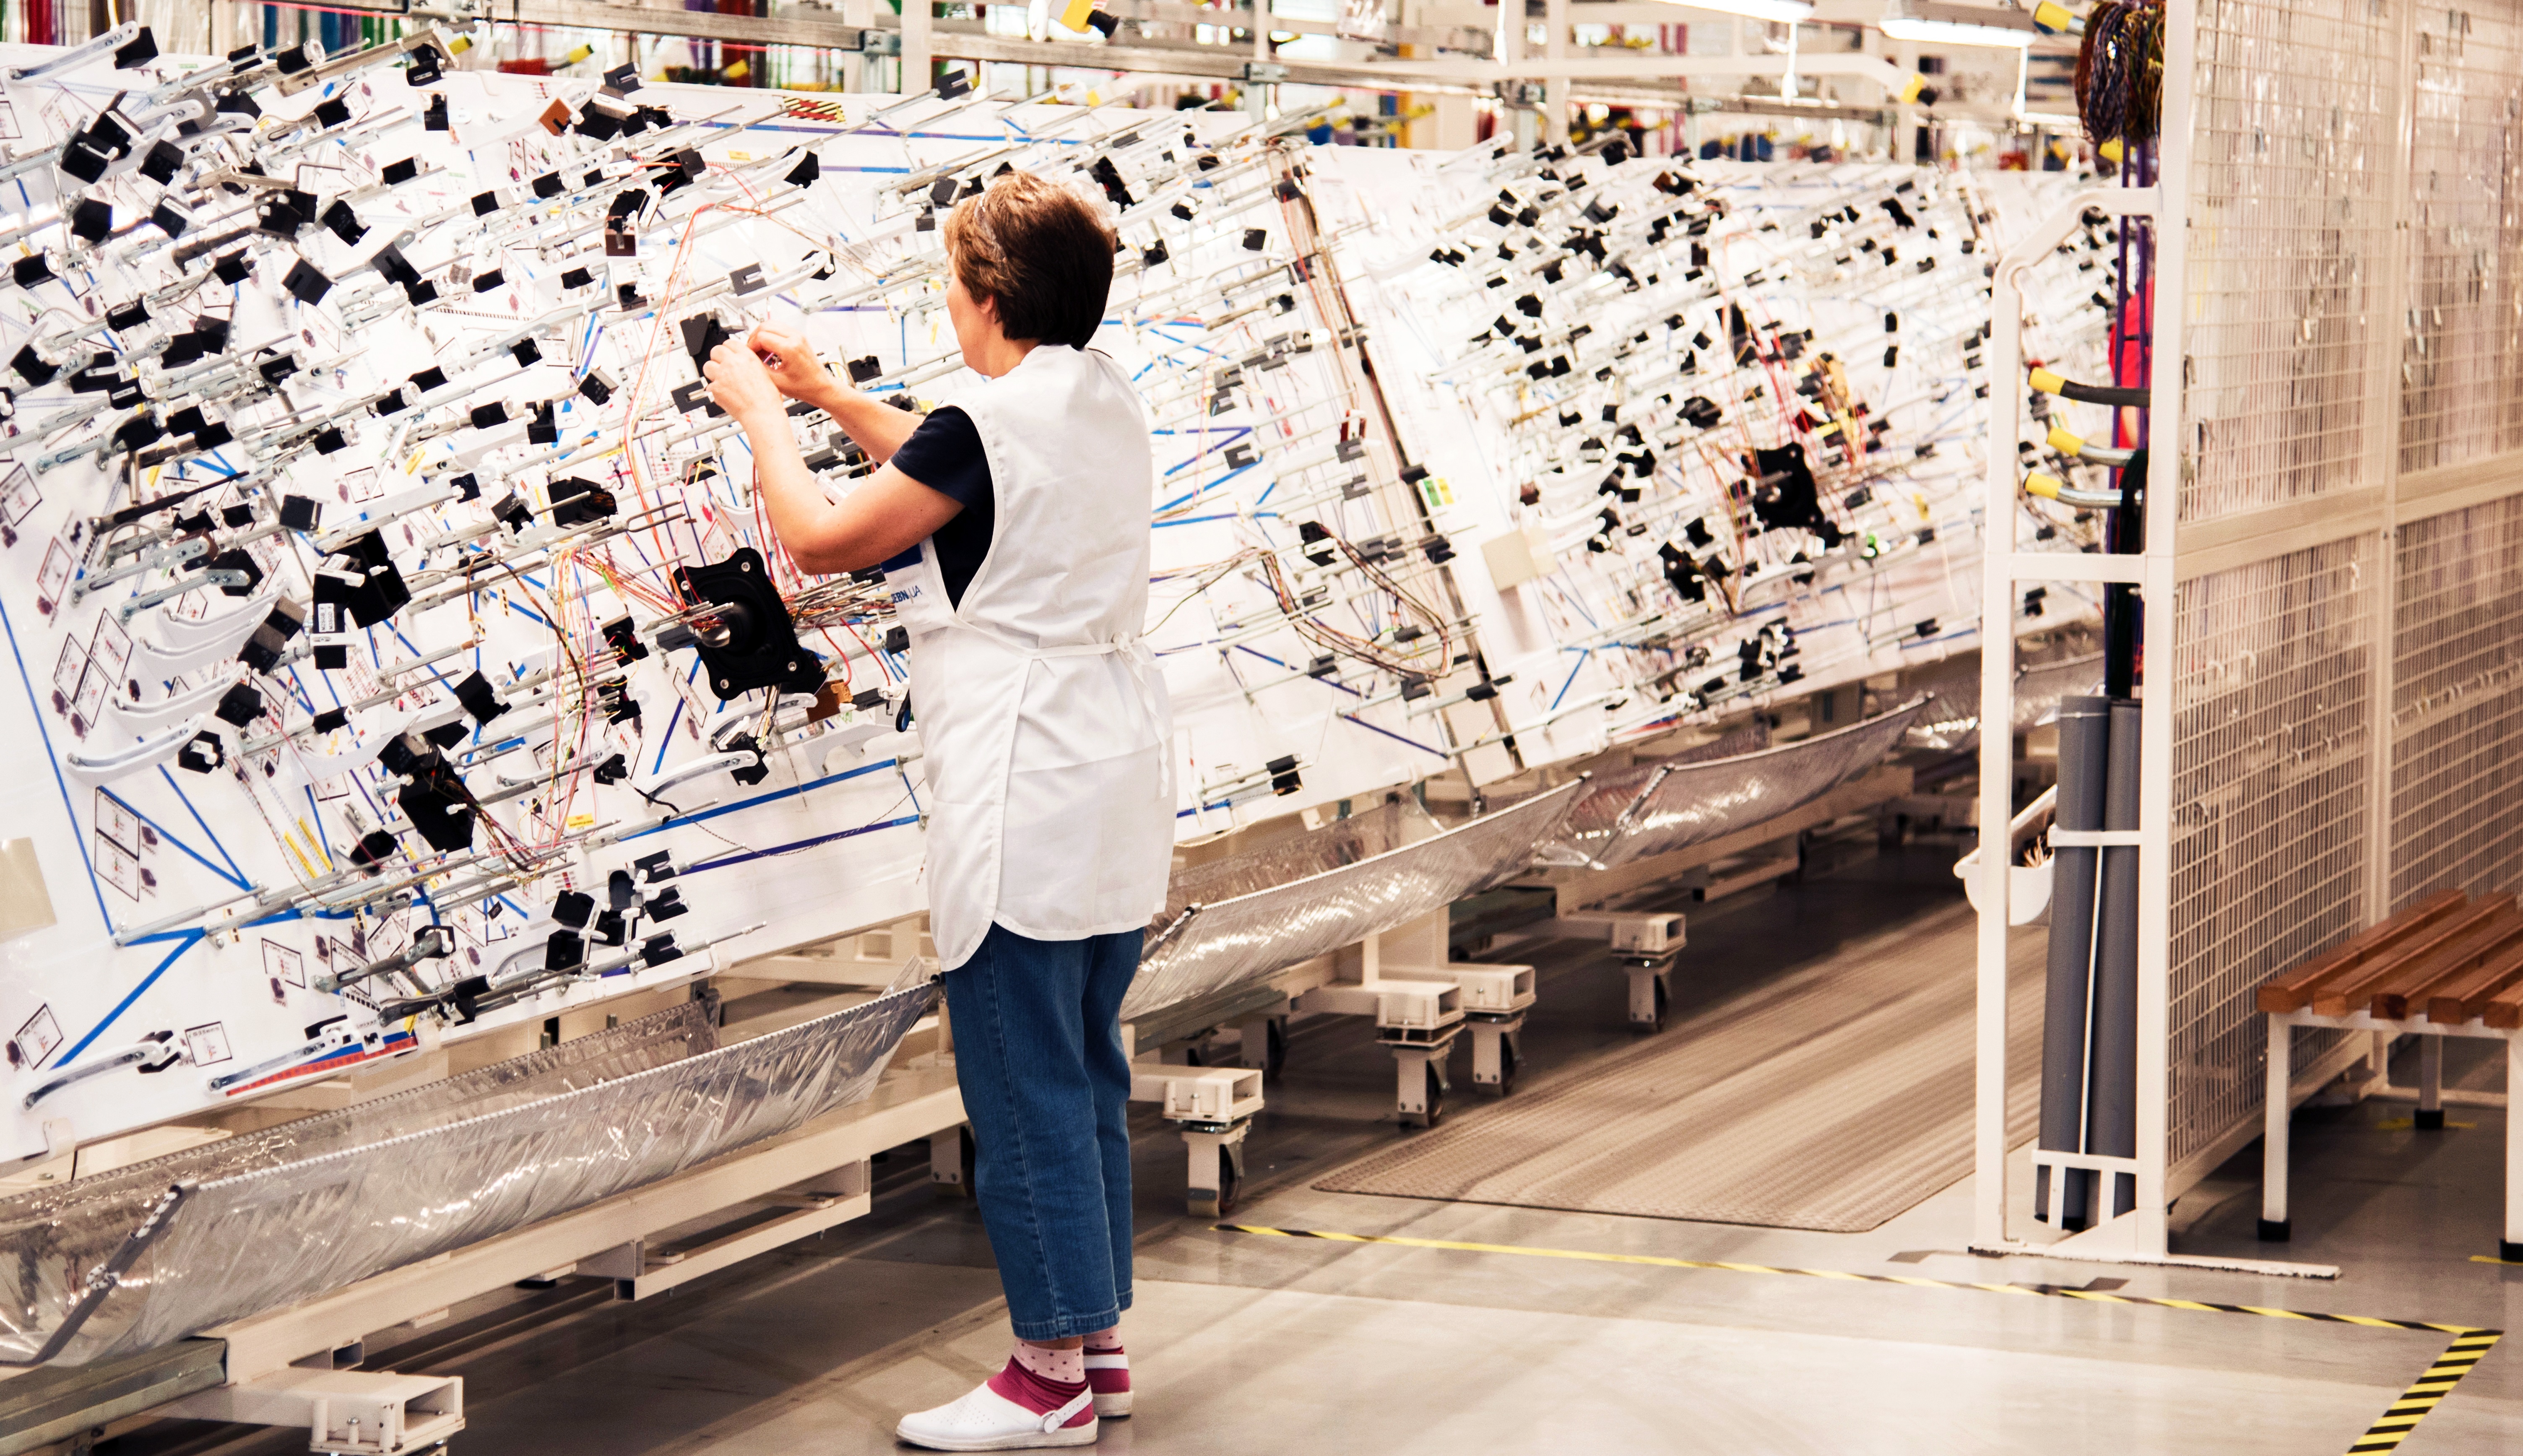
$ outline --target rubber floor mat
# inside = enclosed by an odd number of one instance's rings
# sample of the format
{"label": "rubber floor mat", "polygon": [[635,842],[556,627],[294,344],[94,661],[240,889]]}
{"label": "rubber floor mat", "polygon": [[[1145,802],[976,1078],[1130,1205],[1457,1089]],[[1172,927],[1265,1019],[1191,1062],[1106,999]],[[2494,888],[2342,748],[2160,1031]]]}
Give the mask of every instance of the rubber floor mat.
{"label": "rubber floor mat", "polygon": [[[1976,916],[1955,904],[1866,939],[1696,1015],[1577,1073],[1488,1106],[1340,1169],[1312,1185],[1319,1190],[1837,1232],[1869,1231],[1969,1175],[1973,1159]],[[2010,966],[2010,1148],[2029,1139],[2035,1128],[2045,933],[2016,933]]]}

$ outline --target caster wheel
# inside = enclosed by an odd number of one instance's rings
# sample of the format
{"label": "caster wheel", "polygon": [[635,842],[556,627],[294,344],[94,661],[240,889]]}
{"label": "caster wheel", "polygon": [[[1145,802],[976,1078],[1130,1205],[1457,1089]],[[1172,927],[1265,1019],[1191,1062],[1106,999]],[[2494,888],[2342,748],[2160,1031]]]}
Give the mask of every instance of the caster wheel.
{"label": "caster wheel", "polygon": [[1263,1051],[1262,1065],[1265,1083],[1276,1083],[1282,1079],[1286,1055],[1286,1032],[1284,1020],[1274,1017],[1264,1022]]}
{"label": "caster wheel", "polygon": [[1668,1008],[1669,996],[1665,981],[1659,976],[1652,981],[1653,1015],[1651,1020],[1631,1022],[1632,1030],[1642,1035],[1650,1035],[1660,1032],[1665,1025]]}
{"label": "caster wheel", "polygon": [[1218,1218],[1234,1213],[1240,1201],[1242,1179],[1230,1150],[1219,1149],[1214,1198],[1203,1198],[1196,1195],[1187,1198],[1187,1210],[1192,1217]]}
{"label": "caster wheel", "polygon": [[1239,1204],[1243,1178],[1229,1150],[1219,1149],[1218,1189],[1215,1215],[1222,1216],[1233,1213]]}
{"label": "caster wheel", "polygon": [[1435,1065],[1431,1064],[1425,1067],[1425,1111],[1418,1113],[1405,1112],[1402,1114],[1403,1126],[1434,1128],[1441,1123],[1445,1114],[1445,1081]]}

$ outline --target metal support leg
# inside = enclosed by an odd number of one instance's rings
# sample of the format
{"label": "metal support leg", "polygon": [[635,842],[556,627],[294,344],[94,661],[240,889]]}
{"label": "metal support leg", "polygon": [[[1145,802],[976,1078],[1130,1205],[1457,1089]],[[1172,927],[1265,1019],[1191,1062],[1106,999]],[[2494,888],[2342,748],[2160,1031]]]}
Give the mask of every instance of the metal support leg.
{"label": "metal support leg", "polygon": [[2509,1261],[2523,1261],[2523,1036],[2508,1035],[2505,1060],[2507,1097],[2505,1134],[2503,1229],[2499,1256]]}
{"label": "metal support leg", "polygon": [[1237,1061],[1239,1065],[1263,1071],[1266,1080],[1277,1081],[1284,1058],[1286,1014],[1282,1012],[1251,1017],[1236,1023],[1240,1042]]}
{"label": "metal support leg", "polygon": [[2291,1236],[2288,1200],[2292,1027],[2273,1015],[2267,1018],[2267,1034],[2263,1190],[2263,1205],[2258,1228],[2259,1238],[2265,1242],[2287,1242]]}
{"label": "metal support leg", "polygon": [[2414,1127],[2421,1130],[2443,1130],[2446,1124],[2442,1104],[2442,1084],[2445,1038],[2440,1035],[2421,1035],[2420,1040],[2420,1078],[2418,1105],[2413,1120]]}
{"label": "metal support leg", "polygon": [[1467,1020],[1473,1047],[1473,1084],[1477,1088],[1503,1096],[1512,1092],[1520,1060],[1519,1040],[1523,1017],[1519,1015],[1508,1021]]}
{"label": "metal support leg", "polygon": [[1667,967],[1632,964],[1623,966],[1628,978],[1628,1020],[1633,1030],[1651,1032],[1661,1030],[1668,990]]}
{"label": "metal support leg", "polygon": [[1446,1093],[1452,1089],[1447,1070],[1453,1038],[1433,1046],[1390,1044],[1397,1069],[1397,1109],[1404,1126],[1435,1127],[1443,1118]]}
{"label": "metal support leg", "polygon": [[931,1134],[929,1139],[931,1183],[940,1191],[959,1197],[971,1197],[973,1193],[969,1173],[971,1161],[967,1129],[962,1124]]}

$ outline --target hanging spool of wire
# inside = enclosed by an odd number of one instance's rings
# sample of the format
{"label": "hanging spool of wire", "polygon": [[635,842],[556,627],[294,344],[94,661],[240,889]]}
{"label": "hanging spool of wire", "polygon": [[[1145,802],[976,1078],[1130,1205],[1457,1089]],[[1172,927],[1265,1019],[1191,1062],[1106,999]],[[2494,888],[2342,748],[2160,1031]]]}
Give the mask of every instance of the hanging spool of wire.
{"label": "hanging spool of wire", "polygon": [[2160,125],[2163,60],[2164,15],[2158,4],[2117,0],[2100,0],[2085,14],[2083,36],[2074,76],[2074,90],[2087,140],[2098,147],[2116,141],[2134,146],[2155,140]]}

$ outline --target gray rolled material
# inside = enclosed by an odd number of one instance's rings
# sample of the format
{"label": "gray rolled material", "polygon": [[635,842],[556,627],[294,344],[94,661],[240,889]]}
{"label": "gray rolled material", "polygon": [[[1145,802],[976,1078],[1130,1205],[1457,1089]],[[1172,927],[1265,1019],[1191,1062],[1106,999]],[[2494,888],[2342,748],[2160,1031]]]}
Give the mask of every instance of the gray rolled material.
{"label": "gray rolled material", "polygon": [[[1141,966],[1120,1010],[1124,1020],[1250,981],[1393,928],[1501,883],[1527,869],[1538,845],[1558,827],[1587,786],[1582,780],[1543,792],[1414,843],[1399,844],[1354,861],[1327,862],[1359,848],[1392,843],[1402,833],[1399,806],[1387,806],[1395,818],[1381,824],[1374,814],[1354,832],[1330,824],[1294,844],[1274,846],[1199,870],[1196,885],[1244,891],[1216,902],[1193,900],[1149,933]],[[1309,872],[1255,889],[1255,882],[1290,870]]]}
{"label": "gray rolled material", "polygon": [[[2136,1151],[2137,936],[2140,851],[2134,847],[2112,846],[2101,849],[2093,980],[2091,1082],[2085,1151],[2100,1154],[2133,1157]],[[2132,831],[2139,826],[2140,707],[2132,701],[2114,700],[2109,714],[2109,762],[2104,829]],[[2121,1173],[2115,1178],[2112,1216],[2130,1211],[2135,1201],[2134,1177]]]}
{"label": "gray rolled material", "polygon": [[[2040,1147],[2050,1151],[2082,1152],[2086,1113],[2086,1061],[2099,852],[2091,847],[2065,846],[2055,849],[2041,1069]],[[2103,828],[2109,761],[2110,715],[2107,698],[2072,694],[2062,699],[2059,710],[2059,776],[2054,827],[2082,833]],[[2036,1178],[2035,1206],[2049,1220],[2071,1230],[2092,1224],[2091,1174],[2070,1170],[2054,1198],[2045,1178]]]}
{"label": "gray rolled material", "polygon": [[1923,697],[1877,718],[1780,747],[1708,761],[1662,760],[1599,776],[1552,844],[1562,860],[1606,869],[1713,841],[1765,822],[1800,807],[1874,768],[1900,742],[1927,704]]}
{"label": "gray rolled material", "polygon": [[703,1009],[687,1007],[408,1093],[0,1203],[0,1362],[88,1361],[154,1348],[201,1330],[299,1301],[643,1187],[846,1105],[871,1091],[898,1041],[934,999],[925,984],[716,1051]]}

